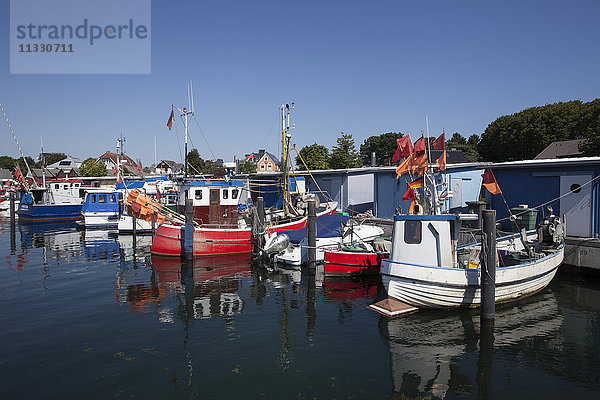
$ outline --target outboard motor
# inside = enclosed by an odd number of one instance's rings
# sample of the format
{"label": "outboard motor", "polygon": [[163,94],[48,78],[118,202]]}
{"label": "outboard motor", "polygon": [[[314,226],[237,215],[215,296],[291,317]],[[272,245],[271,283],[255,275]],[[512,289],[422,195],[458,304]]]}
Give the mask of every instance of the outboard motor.
{"label": "outboard motor", "polygon": [[289,246],[290,242],[289,236],[284,233],[282,234],[277,234],[268,239],[263,250],[266,255],[272,255],[280,252],[284,250]]}
{"label": "outboard motor", "polygon": [[560,218],[554,215],[552,207],[547,207],[549,215],[550,216],[546,217],[538,227],[538,240],[547,245],[553,245],[558,244],[564,241],[565,231],[564,226],[561,222]]}

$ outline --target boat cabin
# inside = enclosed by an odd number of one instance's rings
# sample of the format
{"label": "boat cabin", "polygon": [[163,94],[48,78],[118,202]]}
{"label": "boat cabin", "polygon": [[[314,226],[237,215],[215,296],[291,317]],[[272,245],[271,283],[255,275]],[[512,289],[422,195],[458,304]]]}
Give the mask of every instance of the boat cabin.
{"label": "boat cabin", "polygon": [[457,267],[457,248],[460,235],[461,220],[470,220],[477,219],[477,214],[442,214],[440,215],[396,215],[393,230],[393,244],[390,256],[392,260],[403,264],[439,267]]}
{"label": "boat cabin", "polygon": [[203,225],[217,225],[222,227],[229,226],[238,228],[238,204],[243,201],[247,197],[244,190],[244,183],[241,181],[229,180],[231,181],[217,180],[202,180],[183,183],[179,189],[179,195],[177,201],[177,211],[183,215],[185,212],[185,203],[186,199],[191,199],[193,203],[194,215],[194,221]]}
{"label": "boat cabin", "polygon": [[123,194],[124,193],[110,189],[88,189],[86,192],[85,199],[82,208],[82,213],[113,212],[119,214],[122,212]]}
{"label": "boat cabin", "polygon": [[50,202],[54,204],[82,204],[82,195],[81,190],[82,180],[53,180],[46,183],[48,188],[47,194],[51,197]]}

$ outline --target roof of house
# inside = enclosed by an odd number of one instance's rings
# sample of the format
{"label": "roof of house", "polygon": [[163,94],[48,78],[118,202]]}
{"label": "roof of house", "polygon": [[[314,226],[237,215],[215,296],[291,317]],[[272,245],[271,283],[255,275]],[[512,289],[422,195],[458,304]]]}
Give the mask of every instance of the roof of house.
{"label": "roof of house", "polygon": [[153,168],[160,168],[159,166],[164,163],[165,164],[170,168],[174,170],[176,170],[180,169],[184,166],[182,163],[178,163],[174,161],[170,160],[162,160]]}
{"label": "roof of house", "polygon": [[0,168],[0,179],[2,180],[13,179],[13,176],[9,169],[4,169]]}
{"label": "roof of house", "polygon": [[77,158],[69,156],[68,155],[65,159],[61,160],[49,165],[47,165],[47,168],[62,168],[60,169],[69,168],[77,168],[83,162]]}
{"label": "roof of house", "polygon": [[549,145],[533,159],[549,159],[564,158],[575,157],[579,156],[583,154],[579,149],[579,144],[587,139],[574,139],[576,140],[558,141],[553,142]]}
{"label": "roof of house", "polygon": [[279,162],[278,158],[274,155],[271,153],[265,151],[265,150],[262,149],[255,153],[246,154],[245,156],[247,160],[251,160],[255,163],[259,163],[257,162],[262,158],[264,154],[267,154],[270,159],[276,164],[280,163]]}
{"label": "roof of house", "polygon": [[[446,152],[446,164],[459,163],[468,163],[469,161],[461,150],[449,149]],[[431,158],[430,162],[435,162],[442,154],[442,150],[431,150]]]}
{"label": "roof of house", "polygon": [[[117,153],[107,152],[104,153],[104,154],[99,157],[99,159],[104,159],[109,158],[116,166],[118,155]],[[137,166],[137,164],[132,158],[125,154],[121,155],[121,156],[124,161],[125,159],[127,164],[131,164]]]}

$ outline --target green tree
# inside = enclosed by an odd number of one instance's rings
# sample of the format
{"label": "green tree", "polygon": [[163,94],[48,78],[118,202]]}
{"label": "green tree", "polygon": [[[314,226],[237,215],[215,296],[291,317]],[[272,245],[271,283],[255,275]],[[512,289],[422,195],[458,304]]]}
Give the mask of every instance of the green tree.
{"label": "green tree", "polygon": [[239,173],[242,174],[249,174],[256,173],[256,165],[249,160],[246,160],[242,163],[240,159],[239,166]]}
{"label": "green tree", "polygon": [[387,166],[392,165],[392,160],[397,148],[397,140],[405,135],[401,133],[388,132],[377,136],[371,136],[365,140],[363,144],[360,147],[360,155],[363,165],[371,165],[371,155],[374,151],[376,155],[376,162],[378,166]]}
{"label": "green tree", "polygon": [[94,158],[87,158],[81,165],[79,169],[79,175],[87,177],[96,177],[105,176],[107,172],[106,165],[102,162]]}
{"label": "green tree", "polygon": [[188,174],[202,174],[205,168],[206,164],[205,160],[201,158],[197,149],[192,149],[188,154],[187,160],[188,164]]}
{"label": "green tree", "polygon": [[337,140],[337,145],[333,147],[329,159],[330,168],[335,169],[357,168],[361,166],[361,162],[359,154],[356,149],[352,135],[341,132],[341,136]]}
{"label": "green tree", "polygon": [[[67,158],[66,154],[62,153],[44,153],[44,162],[46,166],[50,165]],[[41,159],[40,162],[41,164]]]}
{"label": "green tree", "polygon": [[532,159],[550,144],[555,141],[578,139],[589,139],[581,147],[585,155],[600,155],[600,99],[587,103],[583,103],[579,100],[564,102],[529,108],[515,114],[502,116],[491,123],[482,135],[478,146],[478,150],[482,160],[496,162]]}
{"label": "green tree", "polygon": [[470,136],[468,140],[458,133],[456,131],[451,138],[446,141],[446,149],[453,149],[462,151],[465,156],[469,161],[474,162],[478,160],[479,155],[477,150],[479,141],[479,136],[474,134]]}
{"label": "green tree", "polygon": [[[313,170],[322,170],[329,169],[329,151],[325,146],[314,143],[313,145],[308,146],[304,146],[299,152],[299,157],[298,155],[295,160],[298,170],[305,170],[308,166],[308,169]],[[306,167],[304,164],[306,162]],[[304,160],[303,164],[302,160]]]}

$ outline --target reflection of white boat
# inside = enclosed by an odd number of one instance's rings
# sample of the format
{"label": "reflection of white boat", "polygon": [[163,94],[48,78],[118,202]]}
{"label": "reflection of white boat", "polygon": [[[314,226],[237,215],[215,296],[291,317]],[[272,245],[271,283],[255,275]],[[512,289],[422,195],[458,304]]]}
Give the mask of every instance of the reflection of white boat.
{"label": "reflection of white boat", "polygon": [[[480,337],[479,332],[480,317],[467,311],[460,313],[441,313],[430,310],[404,317],[393,319],[381,317],[379,323],[381,335],[389,345],[394,393],[403,396],[418,398],[432,396],[443,398],[447,391],[461,392],[472,390],[476,386],[475,374],[468,376],[466,371],[460,371],[458,359],[463,356],[468,356],[478,349]],[[526,301],[517,303],[513,306],[500,307],[496,311],[494,341],[494,349],[500,349],[528,343],[535,338],[549,338],[559,333],[564,321],[554,294],[549,290]]]}
{"label": "reflection of white boat", "polygon": [[[331,249],[337,249],[342,245],[355,245],[364,247],[365,251],[372,251],[371,242],[376,238],[380,237],[384,232],[382,228],[371,225],[357,225],[348,217],[337,215],[326,215],[317,219],[316,259],[317,263],[322,263],[324,260],[325,251]],[[299,230],[287,232],[283,232],[290,238],[290,244],[282,251],[274,255],[274,261],[281,264],[293,266],[298,266],[308,263],[308,250],[307,227]],[[266,249],[270,242],[277,239],[272,236],[265,246]]]}
{"label": "reflection of white boat", "polygon": [[[118,224],[118,230],[120,234],[133,232],[133,217],[126,213],[122,213],[119,219]],[[152,233],[152,223],[142,219],[136,218],[135,221],[136,233]],[[156,223],[156,228],[158,225]]]}
{"label": "reflection of white boat", "polygon": [[[460,231],[461,218],[471,218],[470,215],[442,214],[444,215],[399,215],[395,217],[392,250],[390,260],[383,260],[381,269],[383,282],[389,296],[413,306],[434,308],[445,307],[478,307],[481,301],[479,256],[480,246],[474,245],[463,248],[457,248]],[[545,288],[554,276],[564,257],[563,226],[557,217],[549,216],[538,229],[539,241],[530,242],[528,237],[520,238],[517,234],[498,241],[498,253],[495,296],[498,303],[511,301],[526,297]]]}

